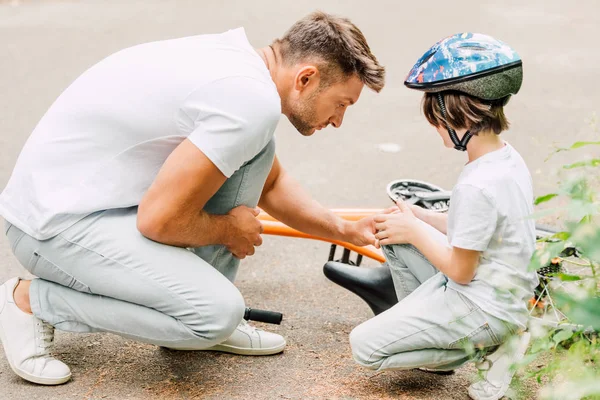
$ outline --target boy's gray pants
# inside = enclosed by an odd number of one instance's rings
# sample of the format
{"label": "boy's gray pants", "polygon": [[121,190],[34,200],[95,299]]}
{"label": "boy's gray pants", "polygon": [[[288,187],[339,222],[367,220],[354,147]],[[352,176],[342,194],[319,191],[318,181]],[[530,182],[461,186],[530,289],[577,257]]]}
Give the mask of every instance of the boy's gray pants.
{"label": "boy's gray pants", "polygon": [[[393,307],[356,327],[350,334],[350,341],[354,358],[359,364],[371,369],[411,369],[421,367],[445,371],[455,369],[474,357],[478,350],[498,346],[511,334],[516,333],[516,327],[486,313],[462,294],[446,286],[447,278],[441,273],[412,245],[383,246],[386,261],[390,268],[399,302]],[[428,231],[436,241],[447,244],[446,236],[427,224]]]}
{"label": "boy's gray pants", "polygon": [[[191,250],[157,243],[142,236],[136,228],[137,207],[94,212],[50,240],[39,241],[29,236],[8,222],[5,231],[14,254],[23,266],[39,279],[33,279],[30,289],[31,308],[35,316],[61,330],[75,332],[109,332],[139,341],[172,348],[208,348],[227,339],[239,324],[244,314],[245,307],[243,298],[233,283],[240,262],[223,246],[207,246]],[[273,162],[275,151],[273,140],[259,154],[233,174],[206,205],[204,210],[212,214],[223,214],[240,205],[256,207]]]}

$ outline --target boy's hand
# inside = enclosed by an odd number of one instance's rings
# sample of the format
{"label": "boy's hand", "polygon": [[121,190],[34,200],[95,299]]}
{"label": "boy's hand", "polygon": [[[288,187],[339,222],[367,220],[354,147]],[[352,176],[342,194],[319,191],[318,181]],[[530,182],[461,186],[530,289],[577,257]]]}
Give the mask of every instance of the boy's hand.
{"label": "boy's hand", "polygon": [[421,219],[419,220],[424,220],[426,214],[430,212],[430,210],[428,210],[422,207],[412,204],[408,205],[408,206],[416,218]]}
{"label": "boy's hand", "polygon": [[[412,204],[403,203],[408,207],[409,207],[415,217],[421,220],[424,220],[426,214],[430,212],[430,211],[422,207]],[[395,205],[383,211],[384,214],[394,213],[397,212],[401,212],[398,206],[396,205]],[[397,205],[398,203],[399,202],[403,202],[403,200],[397,200]]]}
{"label": "boy's hand", "polygon": [[375,236],[377,240],[376,247],[380,247],[382,245],[411,243],[417,230],[419,229],[418,220],[410,206],[401,200],[396,201],[397,210],[389,209],[384,214],[379,214],[374,217],[376,233]]}

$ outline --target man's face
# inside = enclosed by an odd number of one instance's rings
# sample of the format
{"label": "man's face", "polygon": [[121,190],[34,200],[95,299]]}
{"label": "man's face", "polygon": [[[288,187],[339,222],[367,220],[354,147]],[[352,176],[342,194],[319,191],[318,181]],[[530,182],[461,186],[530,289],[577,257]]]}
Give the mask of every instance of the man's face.
{"label": "man's face", "polygon": [[317,130],[323,129],[330,124],[337,128],[341,126],[346,109],[357,101],[365,84],[356,76],[352,77],[343,81],[324,87],[315,84],[311,87],[307,87],[297,93],[297,96],[291,97],[289,105],[288,119],[300,133],[306,136],[310,136]]}

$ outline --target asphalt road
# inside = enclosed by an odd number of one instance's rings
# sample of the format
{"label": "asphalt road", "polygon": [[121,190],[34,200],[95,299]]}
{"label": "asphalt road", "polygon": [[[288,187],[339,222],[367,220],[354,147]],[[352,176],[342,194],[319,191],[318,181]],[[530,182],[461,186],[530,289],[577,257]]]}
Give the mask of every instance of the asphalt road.
{"label": "asphalt road", "polygon": [[[533,173],[536,195],[547,194],[561,177],[556,170],[572,155],[560,155],[544,162],[554,146],[598,137],[596,114],[600,109],[600,85],[598,81],[600,22],[600,7],[595,0],[566,2],[560,0],[423,2],[307,0],[302,2],[256,0],[192,1],[153,0],[135,1],[0,1],[0,189],[6,184],[23,143],[50,104],[72,80],[94,63],[121,48],[148,41],[222,31],[244,25],[252,43],[259,48],[282,34],[295,20],[316,9],[350,17],[364,32],[375,54],[388,69],[388,83],[381,95],[365,92],[358,103],[350,109],[340,130],[329,128],[308,139],[299,135],[283,117],[277,132],[278,154],[283,164],[319,202],[329,207],[380,207],[389,205],[384,190],[389,180],[407,177],[426,180],[450,189],[465,161],[464,155],[444,148],[437,134],[428,125],[419,111],[420,95],[403,87],[403,78],[417,58],[438,39],[457,32],[472,31],[490,34],[514,46],[524,59],[525,81],[521,91],[506,108],[513,128],[504,136],[523,156]],[[328,245],[319,242],[267,236],[257,254],[243,263],[236,283],[252,307],[279,310],[285,314],[283,325],[272,329],[286,336],[289,346],[281,356],[251,358],[200,352],[172,352],[106,335],[57,334],[56,354],[73,368],[73,380],[69,384],[52,388],[35,386],[16,377],[0,353],[0,399],[467,399],[466,389],[475,372],[470,366],[447,378],[416,372],[389,372],[378,374],[361,369],[351,359],[348,342],[349,330],[372,315],[364,303],[329,282],[320,271],[328,255]],[[24,272],[11,253],[4,237],[0,237],[0,282]],[[520,398],[535,398],[536,382],[524,379],[519,392]]]}

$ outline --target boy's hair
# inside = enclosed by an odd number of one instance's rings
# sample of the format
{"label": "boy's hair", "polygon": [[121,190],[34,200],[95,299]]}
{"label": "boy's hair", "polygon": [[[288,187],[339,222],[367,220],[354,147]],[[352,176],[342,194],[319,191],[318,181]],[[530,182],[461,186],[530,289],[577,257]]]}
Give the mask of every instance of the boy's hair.
{"label": "boy's hair", "polygon": [[354,74],[368,87],[377,92],[381,90],[385,83],[385,68],[379,64],[376,58],[372,53],[363,34],[349,19],[333,16],[323,12],[317,11],[296,22],[282,38],[274,41],[273,46],[277,48],[284,64],[289,65],[304,61],[316,62],[325,85],[345,80]]}
{"label": "boy's hair", "polygon": [[474,136],[483,131],[489,131],[499,134],[509,128],[509,123],[504,113],[503,107],[505,103],[505,99],[490,101],[485,101],[461,92],[451,91],[442,92],[442,94],[446,110],[447,121],[442,115],[437,97],[438,93],[425,93],[422,102],[422,108],[425,116],[429,123],[436,127],[446,127],[446,121],[453,130],[468,129]]}

